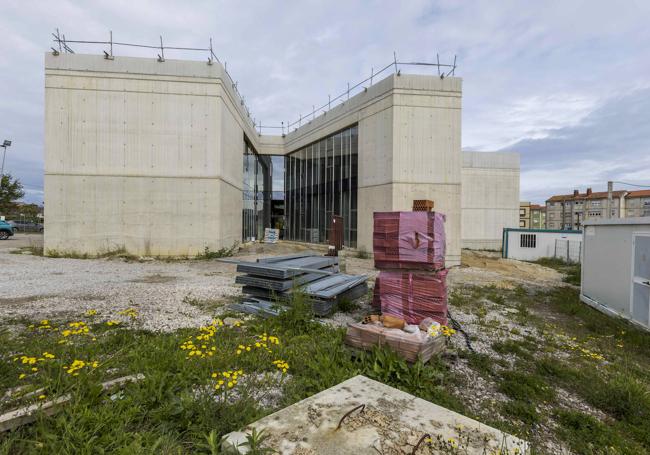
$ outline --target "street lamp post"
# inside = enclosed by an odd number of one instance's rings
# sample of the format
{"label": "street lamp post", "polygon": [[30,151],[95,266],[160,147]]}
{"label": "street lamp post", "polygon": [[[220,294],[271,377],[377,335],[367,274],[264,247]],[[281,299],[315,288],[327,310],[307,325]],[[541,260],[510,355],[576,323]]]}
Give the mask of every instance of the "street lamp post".
{"label": "street lamp post", "polygon": [[0,146],[4,148],[3,155],[2,163],[2,167],[0,173],[0,178],[5,175],[4,174],[4,168],[6,152],[7,147],[11,146],[12,142],[13,141],[7,140],[5,139],[3,143]]}

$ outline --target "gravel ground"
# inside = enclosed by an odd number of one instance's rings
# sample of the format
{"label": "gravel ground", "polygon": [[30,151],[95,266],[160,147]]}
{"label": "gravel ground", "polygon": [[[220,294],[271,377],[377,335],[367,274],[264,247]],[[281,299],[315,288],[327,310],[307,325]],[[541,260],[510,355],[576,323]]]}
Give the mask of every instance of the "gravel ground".
{"label": "gravel ground", "polygon": [[96,310],[103,319],[118,319],[116,312],[132,307],[141,315],[138,319],[144,329],[161,330],[172,330],[182,327],[195,327],[210,321],[210,316],[189,303],[188,300],[222,300],[241,291],[233,283],[234,266],[214,261],[187,261],[168,263],[158,261],[128,262],[118,259],[83,260],[73,259],[54,259],[18,254],[12,254],[2,251],[0,255],[4,271],[1,279],[0,318],[20,318],[39,319],[78,315],[90,309]]}
{"label": "gravel ground", "polygon": [[[93,308],[105,319],[119,319],[117,312],[131,307],[136,308],[140,316],[137,320],[141,327],[152,330],[173,330],[183,327],[195,327],[210,321],[220,303],[225,303],[240,293],[240,287],[234,284],[235,266],[215,260],[206,261],[192,260],[166,262],[158,260],[127,261],[119,258],[99,259],[74,259],[48,258],[23,254],[11,254],[17,248],[42,244],[42,236],[20,234],[7,241],[0,242],[0,260],[3,265],[3,273],[0,277],[0,317],[4,319],[25,318],[35,320],[60,317],[72,317]],[[452,288],[468,282],[510,287],[530,281],[532,277],[554,284],[560,281],[560,275],[549,269],[502,259],[488,253],[464,253],[472,266],[451,269],[448,280]],[[282,243],[275,245],[252,245],[241,250],[237,257],[247,260],[269,255],[286,254],[307,249],[304,244]],[[360,259],[351,254],[341,260],[347,273],[368,275],[371,287],[377,274],[371,259]],[[328,321],[335,325],[344,326],[349,322],[357,321],[370,310],[366,297],[359,302],[359,308],[351,313],[337,313]],[[210,300],[209,311],[191,303]]]}

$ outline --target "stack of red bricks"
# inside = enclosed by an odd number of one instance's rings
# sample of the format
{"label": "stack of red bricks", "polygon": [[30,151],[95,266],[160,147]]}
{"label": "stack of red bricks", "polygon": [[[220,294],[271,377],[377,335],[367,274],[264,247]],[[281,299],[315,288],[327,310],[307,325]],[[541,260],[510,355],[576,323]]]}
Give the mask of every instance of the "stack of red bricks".
{"label": "stack of red bricks", "polygon": [[417,212],[375,212],[374,217],[373,250],[376,267],[380,272],[375,284],[373,299],[373,305],[383,313],[403,318],[408,324],[419,324],[422,319],[429,317],[444,325],[447,321],[447,294],[446,279],[447,271],[444,267],[445,249],[444,214],[427,211]]}

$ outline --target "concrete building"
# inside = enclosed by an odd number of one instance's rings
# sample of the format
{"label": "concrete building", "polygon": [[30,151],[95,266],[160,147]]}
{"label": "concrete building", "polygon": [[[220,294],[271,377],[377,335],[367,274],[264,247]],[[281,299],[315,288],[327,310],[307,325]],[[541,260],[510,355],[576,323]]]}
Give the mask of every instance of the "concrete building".
{"label": "concrete building", "polygon": [[[413,199],[433,199],[437,210],[447,215],[447,265],[459,265],[462,236],[470,243],[500,245],[501,229],[515,223],[519,188],[519,158],[509,154],[461,154],[461,79],[394,73],[282,137],[258,134],[224,68],[219,63],[122,57],[111,60],[99,56],[76,54],[45,55],[45,196],[46,204],[45,249],[94,254],[117,248],[144,255],[194,255],[207,247],[214,250],[240,241],[259,239],[272,222],[272,204],[271,184],[273,172],[284,175],[285,238],[323,243],[330,215],[338,214],[344,217],[346,245],[372,250],[372,214],[376,211],[410,210]],[[482,211],[471,205],[478,196],[495,211]],[[506,176],[505,184],[494,184]]]}
{"label": "concrete building", "polygon": [[650,217],[650,190],[640,190],[638,191],[630,191],[625,197],[625,218],[640,217]]}
{"label": "concrete building", "polygon": [[528,229],[542,229],[546,228],[546,207],[528,202],[520,202],[519,215],[519,228]]}
{"label": "concrete building", "polygon": [[575,189],[573,194],[567,195],[557,195],[553,196],[546,201],[546,225],[548,229],[580,230],[585,221],[612,218],[620,218],[625,216],[625,201],[626,191],[613,191],[609,217],[607,214],[608,200],[608,192],[593,192],[591,188],[588,188],[584,194]]}
{"label": "concrete building", "polygon": [[530,209],[530,224],[531,228],[536,229],[546,229],[546,207],[536,204],[531,204]]}
{"label": "concrete building", "polygon": [[628,319],[646,329],[650,330],[650,217],[586,221],[584,229],[581,286],[581,300],[601,311]]}
{"label": "concrete building", "polygon": [[489,250],[500,250],[502,246],[502,241],[501,237],[503,228],[517,226],[520,181],[520,159],[518,153],[496,152],[462,152],[463,164],[461,172],[462,178],[461,194],[462,228],[461,236],[463,248]]}
{"label": "concrete building", "polygon": [[531,226],[531,202],[520,202],[519,207],[519,228],[525,229],[529,229]]}

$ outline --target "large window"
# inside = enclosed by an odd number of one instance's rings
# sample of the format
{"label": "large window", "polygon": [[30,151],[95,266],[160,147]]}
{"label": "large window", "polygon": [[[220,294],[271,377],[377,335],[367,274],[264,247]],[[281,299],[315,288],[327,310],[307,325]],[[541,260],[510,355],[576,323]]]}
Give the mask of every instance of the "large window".
{"label": "large window", "polygon": [[356,247],[357,232],[358,127],[355,125],[307,146],[288,155],[285,160],[285,203],[286,225],[285,235],[286,239],[317,243],[326,243],[327,233],[333,215],[342,216],[344,221],[344,245]]}
{"label": "large window", "polygon": [[263,236],[265,227],[270,227],[271,221],[271,198],[272,192],[271,177],[271,157],[258,155],[247,141],[245,141],[243,160],[243,200],[242,241],[260,240]]}

